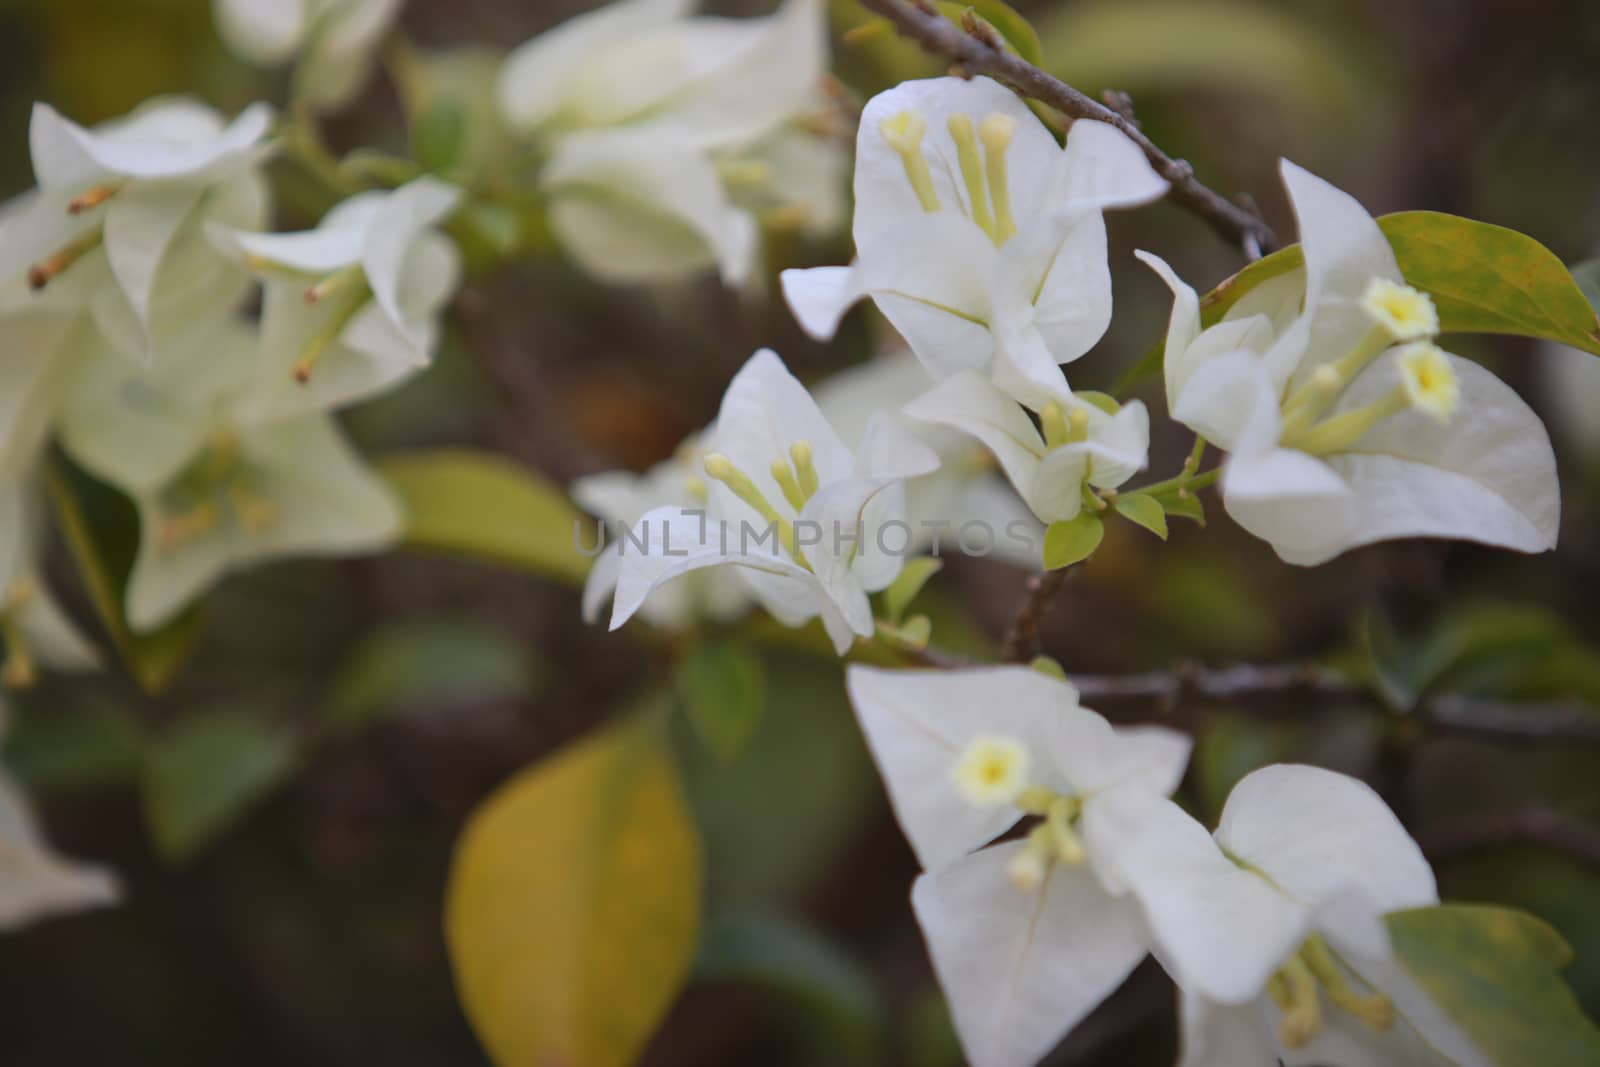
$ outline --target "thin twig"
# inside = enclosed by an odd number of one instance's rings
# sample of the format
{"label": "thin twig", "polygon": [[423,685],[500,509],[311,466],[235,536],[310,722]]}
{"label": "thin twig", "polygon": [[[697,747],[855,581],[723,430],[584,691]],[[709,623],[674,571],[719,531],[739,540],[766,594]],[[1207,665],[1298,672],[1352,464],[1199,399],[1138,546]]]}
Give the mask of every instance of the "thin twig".
{"label": "thin twig", "polygon": [[926,51],[949,58],[967,74],[988,76],[1067,115],[1104,122],[1117,127],[1141,149],[1156,172],[1171,184],[1170,199],[1207,221],[1228,243],[1265,252],[1278,248],[1278,238],[1261,216],[1218,194],[1197,180],[1189,163],[1166,156],[1131,120],[1006,50],[990,33],[969,33],[940,15],[930,2],[926,6],[906,0],[860,0],[865,7],[887,18],[903,35],[918,42]]}
{"label": "thin twig", "polygon": [[[1246,712],[1306,711],[1339,706],[1382,707],[1382,700],[1373,689],[1338,672],[1315,665],[1243,665],[1212,669],[1189,664],[1172,670],[1125,675],[1076,675],[1071,678],[1085,704],[1102,711],[1145,712],[1145,717],[1186,722],[1206,706],[1224,706]],[[1563,741],[1600,745],[1600,712],[1574,703],[1516,703],[1452,695],[1425,698],[1414,708],[1397,713],[1429,733],[1523,742]]]}
{"label": "thin twig", "polygon": [[1002,662],[1023,663],[1032,660],[1039,650],[1039,626],[1072,568],[1068,567],[1033,574],[1027,581],[1027,595],[1014,618],[1002,643],[1001,658]]}
{"label": "thin twig", "polygon": [[1423,848],[1429,859],[1436,863],[1474,853],[1484,849],[1517,844],[1529,844],[1543,847],[1600,868],[1600,827],[1552,808],[1534,806],[1478,818],[1423,838]]}

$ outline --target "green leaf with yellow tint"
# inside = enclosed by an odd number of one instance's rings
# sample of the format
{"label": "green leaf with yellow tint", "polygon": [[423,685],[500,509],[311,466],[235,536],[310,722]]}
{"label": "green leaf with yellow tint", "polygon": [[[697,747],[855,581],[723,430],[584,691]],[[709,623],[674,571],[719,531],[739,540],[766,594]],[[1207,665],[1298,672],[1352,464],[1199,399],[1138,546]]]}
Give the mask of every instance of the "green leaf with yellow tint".
{"label": "green leaf with yellow tint", "polygon": [[137,516],[131,503],[113,491],[76,474],[61,464],[47,466],[46,482],[60,530],[94,608],[130,676],[147,693],[158,694],[170,684],[187,657],[198,634],[199,610],[192,607],[164,626],[145,633],[134,632],[127,623],[124,595],[140,536]]}
{"label": "green leaf with yellow tint", "polygon": [[493,454],[465,449],[448,449],[393,457],[380,464],[380,470],[401,498],[407,515],[405,542],[412,547],[438,550],[486,559],[573,584],[581,584],[590,563],[578,550],[576,537],[583,520],[561,490],[534,471]]}
{"label": "green leaf with yellow tint", "polygon": [[1150,495],[1139,493],[1117,496],[1114,505],[1119,514],[1164,540],[1169,536],[1165,510],[1160,502]]}
{"label": "green leaf with yellow tint", "polygon": [[1098,548],[1104,533],[1102,520],[1096,515],[1084,510],[1074,519],[1054,522],[1046,530],[1043,548],[1043,567],[1049,571],[1073,565],[1087,558]]}
{"label": "green leaf with yellow tint", "polygon": [[457,846],[447,888],[445,931],[459,998],[476,1033],[496,1067],[623,1067],[634,1062],[686,980],[696,949],[701,909],[701,850],[657,716],[645,715],[602,730],[521,772],[488,798],[471,817]]}
{"label": "green leaf with yellow tint", "polygon": [[[1538,241],[1514,230],[1443,213],[1412,210],[1378,218],[1407,282],[1431,294],[1439,312],[1442,332],[1508,334],[1552,340],[1600,355],[1600,319],[1565,265]],[[1217,287],[1202,302],[1202,317],[1209,325],[1255,286],[1303,265],[1301,247],[1291,246],[1255,262]]]}
{"label": "green leaf with yellow tint", "polygon": [[1585,1067],[1600,1062],[1600,1030],[1584,1014],[1560,973],[1572,961],[1572,950],[1554,929],[1531,915],[1500,907],[1450,905],[1397,912],[1386,917],[1397,959],[1428,995],[1466,1032],[1498,1067]]}
{"label": "green leaf with yellow tint", "polygon": [[[1433,296],[1443,333],[1480,333],[1516,335],[1554,341],[1600,355],[1600,318],[1576,278],[1554,254],[1533,238],[1503,227],[1438,212],[1414,211],[1385,215],[1376,221],[1390,243],[1406,281]],[[1302,247],[1294,245],[1260,259],[1221,283],[1201,300],[1202,324],[1209,326],[1252,289],[1269,280],[1304,266]],[[1118,381],[1113,391],[1124,396],[1144,377],[1161,371],[1162,347],[1159,343]]]}

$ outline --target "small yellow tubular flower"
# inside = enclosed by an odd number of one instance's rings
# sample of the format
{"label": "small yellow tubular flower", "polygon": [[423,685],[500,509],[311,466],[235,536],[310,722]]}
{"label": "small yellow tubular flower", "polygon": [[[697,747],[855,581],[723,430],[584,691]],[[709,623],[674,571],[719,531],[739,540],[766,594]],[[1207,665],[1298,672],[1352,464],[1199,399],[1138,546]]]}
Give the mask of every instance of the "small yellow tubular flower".
{"label": "small yellow tubular flower", "polygon": [[1379,277],[1370,281],[1361,299],[1362,307],[1370,317],[1386,330],[1394,341],[1413,341],[1429,338],[1439,333],[1439,320],[1435,306],[1428,295],[1412,287]]}
{"label": "small yellow tubular flower", "polygon": [[1427,342],[1418,342],[1405,346],[1397,355],[1403,385],[1412,407],[1444,422],[1452,416],[1459,404],[1460,392],[1458,380],[1446,354],[1435,345]]}
{"label": "small yellow tubular flower", "polygon": [[956,145],[959,165],[963,181],[968,193],[973,221],[993,239],[995,231],[975,127],[971,117],[965,114],[951,114],[947,120],[947,129]]}
{"label": "small yellow tubular flower", "polygon": [[955,764],[952,775],[954,783],[968,802],[976,807],[993,807],[1013,802],[1026,787],[1029,756],[1024,746],[1014,738],[999,736],[979,736],[973,740]]}

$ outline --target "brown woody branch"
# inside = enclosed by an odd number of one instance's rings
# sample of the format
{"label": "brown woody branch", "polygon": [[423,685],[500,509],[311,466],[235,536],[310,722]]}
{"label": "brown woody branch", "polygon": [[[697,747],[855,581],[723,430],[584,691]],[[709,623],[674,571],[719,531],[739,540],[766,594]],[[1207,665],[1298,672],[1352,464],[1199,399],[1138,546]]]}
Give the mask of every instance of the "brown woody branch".
{"label": "brown woody branch", "polygon": [[1100,103],[1005,49],[988,25],[975,22],[965,30],[946,19],[927,0],[860,0],[865,7],[889,20],[902,35],[914,40],[928,52],[948,58],[968,73],[986,75],[1072,118],[1084,118],[1115,125],[1141,149],[1156,172],[1171,184],[1169,198],[1207,222],[1216,232],[1231,243],[1257,252],[1269,252],[1280,245],[1271,227],[1252,209],[1229,200],[1196,180],[1192,166],[1185,161],[1172,159],[1150,140],[1129,117]]}
{"label": "brown woody branch", "polygon": [[1026,595],[1002,642],[1000,657],[1004,663],[1027,663],[1040,652],[1039,627],[1072,568],[1068,567],[1036,573],[1027,579]]}

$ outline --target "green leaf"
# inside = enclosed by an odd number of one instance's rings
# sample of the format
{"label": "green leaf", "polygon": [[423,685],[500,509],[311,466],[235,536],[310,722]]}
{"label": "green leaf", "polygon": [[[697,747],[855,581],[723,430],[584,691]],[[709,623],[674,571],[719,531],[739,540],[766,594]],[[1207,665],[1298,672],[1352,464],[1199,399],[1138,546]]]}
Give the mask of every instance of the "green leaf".
{"label": "green leaf", "polygon": [[1466,605],[1434,621],[1422,630],[1400,634],[1383,617],[1371,613],[1362,620],[1360,635],[1373,675],[1389,704],[1399,708],[1411,708],[1430,691],[1503,693],[1507,684],[1533,663],[1570,650],[1576,643],[1563,622],[1544,609],[1510,604]]}
{"label": "green leaf", "polygon": [[1043,63],[1043,51],[1038,34],[1028,20],[1003,0],[972,0],[968,2],[953,2],[942,0],[938,5],[942,15],[959,26],[965,13],[970,10],[996,31],[1007,46],[1022,59],[1036,66]]}
{"label": "green leaf", "polygon": [[147,743],[140,779],[144,814],[157,849],[169,859],[184,859],[240,818],[290,775],[297,761],[297,744],[288,729],[239,714],[223,713],[192,718]]}
{"label": "green leaf", "polygon": [[886,1010],[878,991],[863,966],[812,931],[791,921],[757,917],[741,917],[721,920],[708,927],[694,971],[698,981],[748,983],[771,989],[798,1007],[812,1025],[795,1028],[827,1051],[831,1063],[841,1054],[871,1058],[885,1045]]}
{"label": "green leaf", "polygon": [[[1378,218],[1407,282],[1432,294],[1440,316],[1442,332],[1508,334],[1551,340],[1600,355],[1600,319],[1571,274],[1557,257],[1533,238],[1503,227],[1437,212],[1411,211]],[[1209,325],[1256,285],[1303,265],[1303,253],[1299,245],[1281,250],[1250,265],[1212,291],[1202,302],[1203,320]]]}
{"label": "green leaf", "polygon": [[416,120],[411,132],[413,151],[418,163],[427,171],[437,173],[447,172],[458,162],[465,143],[466,129],[466,116],[460,103],[443,97],[432,101]]}
{"label": "green leaf", "polygon": [[1175,489],[1152,496],[1168,515],[1188,519],[1203,527],[1206,523],[1204,506],[1198,494],[1193,491],[1181,494]]}
{"label": "green leaf", "polygon": [[495,455],[466,449],[447,449],[393,457],[379,466],[402,500],[407,514],[406,543],[415,547],[441,550],[486,559],[573,584],[581,584],[590,563],[578,550],[577,539],[585,523],[562,491],[535,472]]}
{"label": "green leaf", "polygon": [[334,682],[326,713],[326,726],[337,734],[355,730],[383,711],[397,707],[466,703],[526,697],[534,688],[535,674],[530,656],[501,630],[466,620],[431,619],[398,623],[379,630],[366,638],[346,660]]}
{"label": "green leaf", "polygon": [[132,679],[148,694],[164,692],[184,663],[199,632],[199,608],[190,608],[169,624],[146,633],[136,633],[127,625],[123,594],[138,548],[138,519],[130,502],[106,487],[74,475],[65,465],[48,464],[47,485],[61,532],[97,614]]}
{"label": "green leaf", "polygon": [[899,623],[907,609],[928,581],[943,568],[943,561],[936,557],[915,557],[905,562],[900,573],[885,593],[885,608],[887,620],[893,623]]}
{"label": "green leaf", "polygon": [[760,660],[746,649],[730,642],[719,642],[696,647],[679,663],[674,686],[691,723],[708,750],[719,760],[729,763],[742,752],[760,721],[764,705],[764,677]]}
{"label": "green leaf", "polygon": [[1090,404],[1107,414],[1114,416],[1120,411],[1121,406],[1115,397],[1105,392],[1085,390],[1077,390],[1073,392],[1074,398]]}
{"label": "green leaf", "polygon": [[1585,1016],[1560,973],[1572,961],[1571,949],[1554,929],[1530,915],[1508,909],[1484,906],[1447,905],[1392,913],[1386,919],[1399,962],[1446,1013],[1461,1026],[1498,1067],[1584,1067],[1600,1062],[1600,1030]]}
{"label": "green leaf", "polygon": [[1043,565],[1046,570],[1052,570],[1071,566],[1089,557],[1098,547],[1103,537],[1103,523],[1097,515],[1084,511],[1073,519],[1052,523],[1046,530],[1043,549]]}
{"label": "green leaf", "polygon": [[499,1067],[537,1067],[548,1064],[619,1067],[633,1063],[688,976],[700,924],[701,848],[654,715],[604,729],[516,775],[487,799],[468,820],[451,866],[445,908],[445,934],[461,1005],[490,1058]]}
{"label": "green leaf", "polygon": [[36,700],[31,693],[20,713],[13,713],[4,744],[5,765],[30,789],[71,788],[129,781],[137,777],[142,759],[143,735],[137,720],[118,704],[98,692],[74,692],[75,699],[63,700],[44,693]]}
{"label": "green leaf", "polygon": [[1154,497],[1141,493],[1119,495],[1115,500],[1115,507],[1119,514],[1138,525],[1145,528],[1163,540],[1167,540],[1168,532],[1165,509]]}

